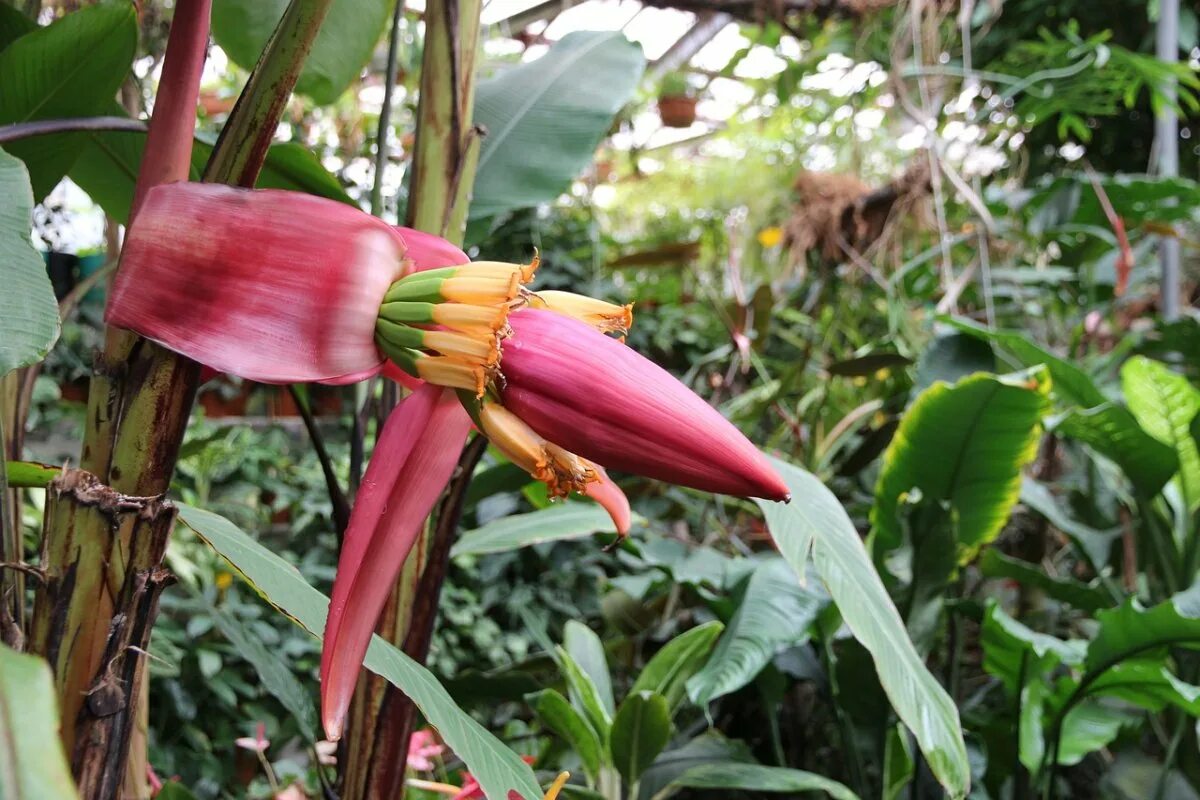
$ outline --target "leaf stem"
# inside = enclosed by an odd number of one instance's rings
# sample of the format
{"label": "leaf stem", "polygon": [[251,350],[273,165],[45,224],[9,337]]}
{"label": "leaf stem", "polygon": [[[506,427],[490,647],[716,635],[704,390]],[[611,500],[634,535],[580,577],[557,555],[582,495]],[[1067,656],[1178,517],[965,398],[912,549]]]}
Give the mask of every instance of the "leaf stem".
{"label": "leaf stem", "polygon": [[146,124],[139,120],[118,116],[100,116],[94,117],[54,119],[19,123],[0,126],[0,144],[43,135],[68,132],[89,131],[130,131],[143,132],[147,130]]}
{"label": "leaf stem", "polygon": [[378,122],[373,181],[370,198],[370,213],[380,218],[383,210],[382,193],[383,181],[387,158],[395,82],[397,78],[396,71],[398,57],[399,35],[403,14],[404,0],[397,0],[394,7],[391,29],[389,39],[383,102]]}

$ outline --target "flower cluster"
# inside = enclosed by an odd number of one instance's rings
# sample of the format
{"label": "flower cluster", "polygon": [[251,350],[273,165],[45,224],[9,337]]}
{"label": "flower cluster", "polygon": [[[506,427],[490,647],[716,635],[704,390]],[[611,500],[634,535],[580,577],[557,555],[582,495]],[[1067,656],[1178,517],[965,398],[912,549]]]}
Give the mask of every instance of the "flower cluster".
{"label": "flower cluster", "polygon": [[719,413],[672,376],[623,343],[632,321],[631,308],[571,293],[531,290],[539,259],[525,265],[470,261],[460,249],[434,235],[392,226],[343,204],[292,192],[242,189],[182,182],[150,190],[126,242],[106,318],[217,370],[268,383],[357,381],[384,372],[412,388],[381,429],[346,531],[326,626],[321,667],[323,725],[331,741],[340,737],[356,680],[375,624],[405,559],[454,469],[473,425],[503,454],[547,486],[553,497],[579,493],[602,503],[622,536],[630,528],[630,504],[605,471],[615,469],[717,493],[786,501],[788,490],[761,452]]}

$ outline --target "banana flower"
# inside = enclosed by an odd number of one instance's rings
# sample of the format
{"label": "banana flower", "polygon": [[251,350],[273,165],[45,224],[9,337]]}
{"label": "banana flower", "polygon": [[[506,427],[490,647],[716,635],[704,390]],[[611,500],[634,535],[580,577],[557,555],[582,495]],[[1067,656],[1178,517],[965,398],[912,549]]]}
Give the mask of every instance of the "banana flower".
{"label": "banana flower", "polygon": [[546,485],[554,498],[579,493],[602,503],[622,536],[630,526],[629,502],[604,471],[609,467],[707,491],[786,501],[788,489],[761,453],[730,423],[682,383],[619,341],[632,324],[631,308],[569,293],[529,290],[539,263],[470,262],[460,249],[435,236],[393,226],[344,204],[291,192],[178,182],[149,191],[124,248],[105,318],[217,370],[266,383],[313,381],[344,383],[399,370],[413,392],[397,406],[381,430],[344,538],[325,632],[321,668],[323,725],[330,741],[339,738],[367,646],[387,596],[427,517],[453,472],[472,423],[506,457]]}

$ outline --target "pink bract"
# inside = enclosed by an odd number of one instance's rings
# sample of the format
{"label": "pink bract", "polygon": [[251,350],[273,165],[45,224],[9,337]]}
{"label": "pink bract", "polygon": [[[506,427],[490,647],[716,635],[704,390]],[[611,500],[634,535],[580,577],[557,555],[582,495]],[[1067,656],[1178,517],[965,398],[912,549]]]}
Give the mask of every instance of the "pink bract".
{"label": "pink bract", "polygon": [[603,466],[711,492],[778,500],[787,499],[789,490],[761,452],[722,415],[667,372],[622,343],[574,319],[546,311],[525,308],[508,318],[515,335],[504,343],[502,367],[505,379],[502,401],[542,437]]}
{"label": "pink bract", "polygon": [[325,630],[321,668],[322,719],[327,738],[339,739],[358,675],[378,617],[400,570],[425,521],[455,468],[471,423],[453,391],[425,383],[393,410],[381,433],[359,491],[342,546]]}

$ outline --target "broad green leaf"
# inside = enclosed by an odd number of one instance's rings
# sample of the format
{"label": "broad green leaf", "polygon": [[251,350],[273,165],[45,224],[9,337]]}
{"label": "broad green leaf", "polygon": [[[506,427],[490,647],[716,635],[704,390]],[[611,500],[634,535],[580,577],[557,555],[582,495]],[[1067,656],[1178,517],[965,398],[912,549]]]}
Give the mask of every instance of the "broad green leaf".
{"label": "broad green leaf", "polygon": [[609,741],[613,764],[628,784],[633,784],[662,751],[670,739],[672,725],[667,700],[661,695],[650,692],[639,692],[628,695],[622,703],[613,720]]}
{"label": "broad green leaf", "polygon": [[601,743],[595,731],[559,692],[552,690],[543,690],[526,696],[525,700],[544,725],[563,739],[579,757],[590,780],[594,782],[599,773],[602,755]]}
{"label": "broad green leaf", "polygon": [[[110,216],[123,223],[127,223],[137,175],[145,145],[146,133],[135,131],[98,131],[83,134],[83,149],[70,171],[70,176]],[[269,148],[265,164],[256,184],[257,188],[271,188],[299,191],[347,203],[354,204],[334,176],[329,173],[310,150],[299,143],[275,143]],[[191,162],[191,180],[198,180],[212,152],[212,143],[198,138],[194,141]]]}
{"label": "broad green leaf", "polygon": [[[902,516],[905,499],[916,490],[925,508],[946,507],[955,517],[959,563],[968,563],[982,547],[998,536],[1019,496],[1022,468],[1034,458],[1041,430],[1040,422],[1045,410],[1049,382],[1043,369],[1007,376],[976,374],[951,385],[938,383],[921,393],[909,408],[883,458],[870,519],[878,542],[884,550],[895,548],[903,541]],[[913,529],[914,547],[926,530]]]}
{"label": "broad green leaf", "polygon": [[60,720],[54,684],[50,668],[42,658],[18,653],[0,643],[0,798],[7,800],[73,800],[78,797],[59,737]]}
{"label": "broad green leaf", "polygon": [[252,665],[258,674],[264,688],[274,696],[295,719],[303,734],[312,742],[324,737],[317,737],[317,716],[311,696],[300,683],[291,667],[279,654],[270,650],[238,621],[210,606],[210,613],[216,626],[229,641],[236,651]]}
{"label": "broad green leaf", "polygon": [[3,290],[0,294],[0,378],[16,368],[40,361],[50,349],[58,337],[60,327],[58,309],[53,289],[47,276],[44,261],[30,242],[33,199],[25,167],[20,160],[0,150],[0,208],[0,275],[3,279]]}
{"label": "broad green leaf", "polygon": [[1164,651],[1170,646],[1200,649],[1200,584],[1146,610],[1134,597],[1117,608],[1096,613],[1099,629],[1088,647],[1085,665],[1089,673],[1099,673],[1129,658],[1145,658]]}
{"label": "broad green leaf", "polygon": [[596,688],[599,698],[610,715],[615,711],[615,703],[613,693],[611,676],[603,643],[597,635],[587,626],[576,620],[568,620],[564,627],[564,637],[563,646],[579,666],[591,679]]}
{"label": "broad green leaf", "polygon": [[760,563],[751,575],[734,614],[708,663],[687,683],[688,696],[698,706],[735,691],[750,683],[778,652],[808,640],[808,629],[829,599],[813,587],[801,587],[787,561],[781,558],[774,558]]}
{"label": "broad green leaf", "polygon": [[715,790],[736,790],[777,793],[819,792],[836,800],[859,800],[858,796],[846,786],[836,781],[817,774],[800,770],[752,764],[732,763],[714,763],[691,768],[672,783],[674,787]]}
{"label": "broad green leaf", "polygon": [[[1118,736],[1122,728],[1142,725],[1140,715],[1132,714],[1127,711],[1109,706],[1094,700],[1088,700],[1071,709],[1063,721],[1057,760],[1060,765],[1067,766],[1079,763],[1086,755],[1104,748]],[[1027,768],[1033,768],[1026,762]]]}
{"label": "broad green leaf", "polygon": [[714,763],[756,763],[747,745],[739,740],[727,738],[716,730],[710,730],[680,746],[664,751],[643,774],[640,780],[637,800],[662,800],[677,792],[671,781],[694,767]]}
{"label": "broad green leaf", "polygon": [[882,800],[899,800],[904,794],[915,776],[916,767],[910,742],[910,738],[902,725],[897,725],[889,728],[885,744],[882,785]]}
{"label": "broad green leaf", "polygon": [[[334,0],[322,25],[296,84],[296,92],[310,97],[321,106],[332,103],[357,79],[368,62],[392,13],[396,0]],[[248,70],[253,68],[288,4],[288,0],[214,0],[212,11],[212,34],[214,39],[236,64]]]}
{"label": "broad green leaf", "polygon": [[[366,655],[365,666],[386,679],[407,695],[453,751],[461,758],[489,796],[504,798],[513,789],[528,798],[542,797],[542,792],[531,770],[518,756],[454,703],[444,688],[430,672],[393,646],[375,636]],[[306,582],[297,569],[221,516],[189,506],[180,506],[180,520],[231,564],[266,600],[299,625],[319,638],[324,629],[329,600]]]}
{"label": "broad green leaf", "polygon": [[[1064,641],[1052,636],[1036,632],[1009,616],[993,601],[986,611],[981,633],[985,671],[999,678],[1012,699],[1016,700],[1018,708],[1017,733],[1020,762],[1032,773],[1037,774],[1049,745],[1046,740],[1047,730],[1052,727],[1053,675],[1061,665],[1077,666],[1082,663],[1087,643],[1079,640]],[[1075,683],[1069,680],[1063,691],[1069,692]],[[1079,718],[1085,726],[1089,717],[1085,714]],[[1080,742],[1088,737],[1071,735]]]}
{"label": "broad green leaf", "polygon": [[4,3],[0,3],[0,51],[22,36],[38,28],[36,22],[17,9]]}
{"label": "broad green leaf", "polygon": [[[0,53],[0,124],[98,115],[109,108],[130,67],[138,40],[135,9],[130,3],[106,3],[83,8],[17,39]],[[44,198],[70,168],[80,149],[79,133],[41,136],[8,143],[9,152],[27,163],[35,199]]]}
{"label": "broad green leaf", "polygon": [[473,122],[488,130],[481,148],[469,216],[477,220],[555,200],[586,167],[617,112],[632,97],[646,64],[641,49],[616,31],[576,31],[561,38],[543,57],[507,70],[477,85]]}
{"label": "broad green leaf", "polygon": [[912,732],[935,777],[952,797],[965,797],[970,785],[970,770],[958,712],[953,701],[925,666],[908,636],[904,623],[879,577],[854,525],[834,495],[811,474],[787,462],[771,459],[793,494],[790,504],[757,501],[766,516],[772,537],[799,577],[805,574],[810,550],[817,571],[851,632],[872,655],[881,684],[898,716]]}
{"label": "broad green leaf", "polygon": [[979,562],[979,568],[982,575],[989,578],[1006,578],[1015,580],[1025,586],[1042,590],[1048,596],[1071,605],[1080,610],[1091,612],[1104,608],[1109,608],[1116,604],[1111,595],[1100,586],[1098,581],[1088,584],[1070,577],[1054,577],[1048,574],[1038,565],[1007,556],[994,549],[990,549],[984,552]]}
{"label": "broad green leaf", "polygon": [[1119,466],[1133,485],[1145,496],[1154,496],[1177,470],[1173,451],[1156,440],[1140,427],[1128,410],[1111,402],[1082,370],[1033,344],[1022,333],[988,330],[968,320],[946,319],[950,324],[971,335],[990,341],[999,346],[1024,368],[1043,365],[1049,370],[1052,382],[1052,392],[1062,404],[1076,407],[1057,423],[1055,431],[1084,443]]}
{"label": "broad green leaf", "polygon": [[564,677],[572,704],[584,715],[603,742],[607,739],[612,722],[612,715],[605,703],[598,689],[588,673],[578,664],[567,650],[561,646],[555,648],[556,659]]}
{"label": "broad green leaf", "polygon": [[703,666],[724,628],[722,623],[714,620],[703,624],[675,637],[660,649],[643,668],[635,681],[629,693],[651,692],[663,695],[673,711],[685,696],[685,687],[689,679]]}
{"label": "broad green leaf", "polygon": [[996,358],[988,342],[961,332],[955,331],[935,338],[923,352],[918,360],[916,371],[915,391],[920,392],[939,381],[953,383],[975,373],[996,371]]}
{"label": "broad green leaf", "polygon": [[986,672],[998,678],[1010,692],[1015,693],[1021,688],[1021,676],[1033,674],[1031,660],[1043,663],[1049,670],[1060,664],[1075,666],[1082,664],[1086,650],[1086,642],[1079,640],[1064,640],[1034,631],[1007,614],[993,600],[985,613],[981,634],[984,656],[983,667]]}
{"label": "broad green leaf", "polygon": [[1173,450],[1178,460],[1179,468],[1177,480],[1188,513],[1200,508],[1200,451],[1189,427],[1200,411],[1200,392],[1188,382],[1186,378],[1171,371],[1165,364],[1137,355],[1125,363],[1121,371],[1122,388],[1131,411],[1143,428],[1153,437]]}
{"label": "broad green leaf", "polygon": [[450,552],[454,557],[502,552],[545,542],[575,539],[597,533],[616,533],[611,518],[599,505],[581,502],[563,502],[532,512],[504,517],[462,534]]}
{"label": "broad green leaf", "polygon": [[1169,704],[1177,707],[1194,717],[1200,717],[1200,687],[1181,680],[1169,671],[1161,659],[1136,659],[1122,662],[1107,670],[1087,686],[1088,695],[1100,695],[1116,697],[1151,711],[1159,711]]}

